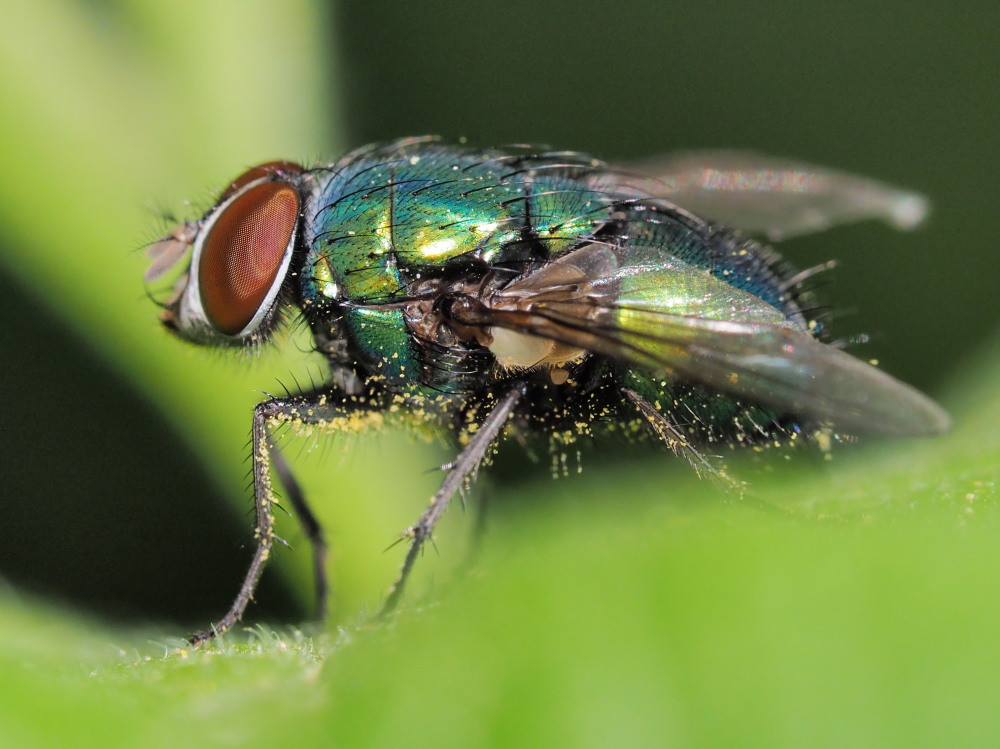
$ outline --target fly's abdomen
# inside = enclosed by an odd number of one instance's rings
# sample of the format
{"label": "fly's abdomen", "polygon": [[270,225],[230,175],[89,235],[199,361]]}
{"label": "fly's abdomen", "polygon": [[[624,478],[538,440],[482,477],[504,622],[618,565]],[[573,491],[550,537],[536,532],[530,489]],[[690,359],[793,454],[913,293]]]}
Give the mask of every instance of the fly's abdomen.
{"label": "fly's abdomen", "polygon": [[663,374],[634,369],[619,368],[618,376],[624,385],[637,393],[657,410],[670,416],[679,432],[693,445],[757,446],[786,445],[793,443],[799,436],[801,429],[794,418],[765,407],[741,401],[727,394],[691,383],[681,382]]}
{"label": "fly's abdomen", "polygon": [[635,267],[636,274],[621,273],[616,289],[617,303],[608,306],[616,318],[611,323],[634,352],[632,359],[640,364],[647,357],[651,364],[649,368],[615,365],[618,379],[662,413],[669,414],[679,430],[693,445],[714,443],[763,445],[793,441],[801,430],[797,419],[780,409],[770,408],[700,384],[689,377],[678,377],[662,364],[664,357],[676,356],[683,360],[691,346],[699,346],[700,331],[691,329],[689,339],[683,325],[673,325],[666,335],[664,314],[681,321],[687,316],[703,321],[760,326],[760,330],[793,328],[817,336],[821,327],[803,314],[805,294],[789,287],[786,282],[793,273],[770,248],[659,205],[629,205],[614,230],[620,232],[620,254],[623,267]]}
{"label": "fly's abdomen", "polygon": [[654,204],[647,205],[637,204],[625,209],[620,227],[624,244],[637,257],[645,256],[656,257],[655,263],[665,266],[671,260],[706,270],[721,282],[753,295],[792,319],[799,315],[800,305],[783,283],[795,272],[771,250],[757,242],[730,231],[716,228],[699,220]]}

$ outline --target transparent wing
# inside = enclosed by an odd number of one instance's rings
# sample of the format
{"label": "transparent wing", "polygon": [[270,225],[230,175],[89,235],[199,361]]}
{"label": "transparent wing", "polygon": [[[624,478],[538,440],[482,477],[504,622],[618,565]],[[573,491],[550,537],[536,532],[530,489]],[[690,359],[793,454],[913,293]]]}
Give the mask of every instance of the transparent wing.
{"label": "transparent wing", "polygon": [[504,328],[549,339],[693,382],[845,431],[917,436],[945,431],[950,419],[940,407],[918,391],[838,349],[822,343],[760,298],[724,283],[701,268],[674,261],[664,264],[661,248],[622,248],[595,243],[572,253],[511,284],[464,314],[469,323]]}
{"label": "transparent wing", "polygon": [[682,152],[625,167],[633,175],[622,178],[622,186],[640,196],[666,199],[698,216],[741,230],[763,235],[774,241],[795,235],[818,231],[840,224],[880,218],[900,230],[912,229],[929,213],[929,202],[924,196],[870,179],[816,166],[755,153],[723,150]]}

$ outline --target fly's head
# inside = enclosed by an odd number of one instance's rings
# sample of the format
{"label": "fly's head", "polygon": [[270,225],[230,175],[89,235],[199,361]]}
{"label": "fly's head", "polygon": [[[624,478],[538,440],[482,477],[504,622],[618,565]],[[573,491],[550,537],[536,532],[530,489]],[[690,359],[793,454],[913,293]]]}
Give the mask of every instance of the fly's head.
{"label": "fly's head", "polygon": [[263,342],[274,329],[291,300],[293,261],[301,234],[304,174],[301,165],[276,160],[245,171],[225,189],[214,205],[200,220],[187,222],[149,248],[152,264],[146,274],[146,282],[156,281],[191,250],[189,266],[178,280],[160,316],[165,327],[182,338],[205,345],[247,347]]}

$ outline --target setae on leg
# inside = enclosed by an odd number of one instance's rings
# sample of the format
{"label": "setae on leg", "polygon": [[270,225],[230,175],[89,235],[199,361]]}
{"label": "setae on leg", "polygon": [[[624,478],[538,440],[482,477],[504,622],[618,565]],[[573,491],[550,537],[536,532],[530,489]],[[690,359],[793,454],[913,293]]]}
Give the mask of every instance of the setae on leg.
{"label": "setae on leg", "polygon": [[411,543],[397,579],[390,589],[380,616],[384,616],[393,610],[402,594],[407,578],[424,543],[431,535],[436,525],[455,493],[460,490],[464,483],[474,475],[491,446],[496,441],[525,389],[523,385],[518,385],[501,399],[473,434],[472,438],[449,468],[448,473],[426,509],[415,524],[405,531],[403,537],[412,539]]}
{"label": "setae on leg", "polygon": [[[256,522],[254,532],[256,547],[238,594],[228,612],[211,629],[193,634],[189,639],[193,646],[227,631],[239,621],[252,597],[275,542],[273,507],[276,502],[271,483],[270,429],[284,423],[319,426],[328,431],[356,431],[381,424],[383,419],[379,406],[364,396],[345,396],[339,393],[319,392],[285,398],[272,398],[257,405],[254,411],[252,433],[253,488]],[[306,504],[297,482],[285,480],[291,475],[281,457],[276,458],[276,471],[286,484],[292,504],[299,512],[307,533],[314,542],[314,561],[319,566],[325,558],[325,546],[318,523]],[[325,605],[326,586],[324,569],[321,580],[317,580],[318,605]]]}

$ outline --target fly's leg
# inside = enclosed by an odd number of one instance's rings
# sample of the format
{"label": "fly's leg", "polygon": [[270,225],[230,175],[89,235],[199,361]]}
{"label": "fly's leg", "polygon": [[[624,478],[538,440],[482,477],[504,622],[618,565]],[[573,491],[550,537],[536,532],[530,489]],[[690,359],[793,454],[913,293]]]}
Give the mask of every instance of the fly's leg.
{"label": "fly's leg", "polygon": [[329,589],[326,567],[328,548],[320,522],[309,506],[303,491],[277,446],[271,439],[269,449],[274,471],[283,487],[303,530],[311,545],[313,553],[315,612],[316,620],[321,622],[326,618]]}
{"label": "fly's leg", "polygon": [[249,567],[237,596],[229,611],[212,629],[196,633],[189,638],[193,646],[229,630],[241,617],[252,596],[271,551],[274,540],[272,505],[275,501],[271,485],[267,429],[271,419],[282,411],[277,401],[269,400],[257,405],[254,412],[251,441],[254,495],[256,522],[254,533],[256,548]]}
{"label": "fly's leg", "polygon": [[691,444],[680,428],[636,391],[622,387],[621,391],[636,407],[658,438],[662,440],[673,453],[686,461],[700,477],[707,476],[722,487],[728,489],[738,488],[742,485],[716,466]]}
{"label": "fly's leg", "polygon": [[[226,615],[209,630],[196,633],[189,638],[193,646],[227,631],[239,621],[252,598],[275,541],[273,507],[276,502],[271,483],[271,458],[269,430],[283,423],[303,426],[314,425],[327,431],[358,431],[365,428],[378,426],[383,418],[379,406],[362,397],[345,396],[328,393],[319,393],[286,398],[273,398],[256,405],[254,412],[252,430],[253,485],[256,522],[254,533],[256,548],[238,594]],[[307,524],[307,515],[315,523],[316,535],[320,536],[318,523],[304,503],[304,497],[293,480],[289,498],[297,509],[305,508],[303,523]],[[280,475],[288,469],[279,457],[277,470]],[[319,560],[324,554],[317,552]]]}
{"label": "fly's leg", "polygon": [[397,579],[389,591],[380,616],[384,616],[393,610],[401,597],[407,579],[423,545],[432,534],[436,525],[452,498],[475,474],[487,452],[497,439],[519,400],[524,393],[524,385],[510,391],[501,399],[475,432],[469,442],[448,469],[448,473],[426,509],[415,524],[405,532],[404,536],[412,539],[411,543]]}

